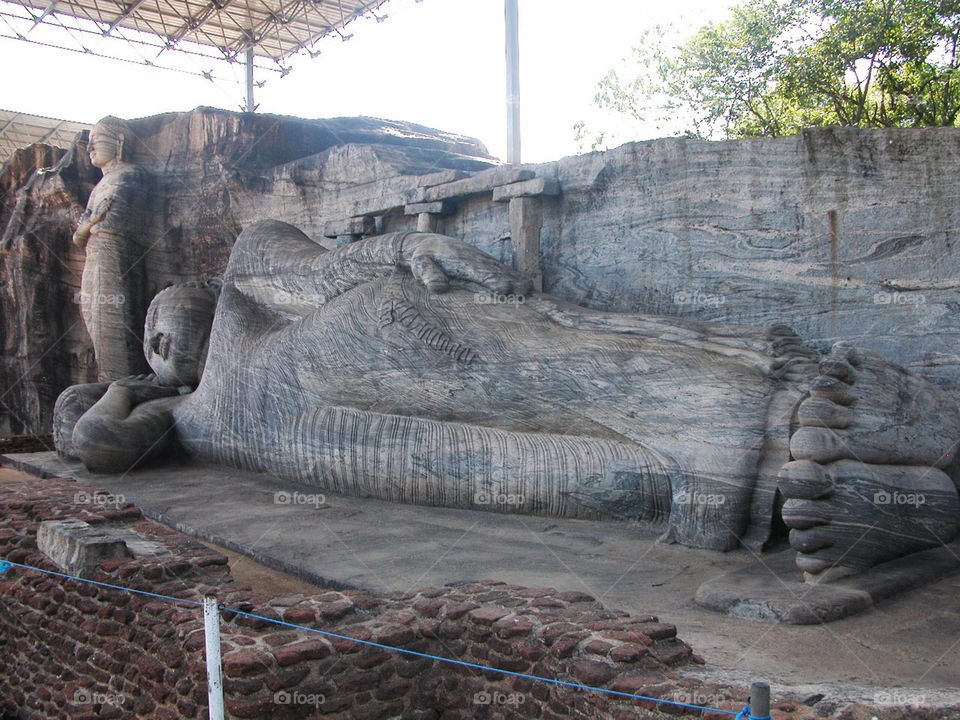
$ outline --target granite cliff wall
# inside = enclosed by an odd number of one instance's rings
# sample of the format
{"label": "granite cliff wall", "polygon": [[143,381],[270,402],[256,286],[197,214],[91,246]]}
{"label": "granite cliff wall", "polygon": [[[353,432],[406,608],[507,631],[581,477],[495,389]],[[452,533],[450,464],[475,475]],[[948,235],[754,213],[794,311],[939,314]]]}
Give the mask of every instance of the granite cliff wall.
{"label": "granite cliff wall", "polygon": [[[787,323],[818,349],[844,338],[885,353],[960,394],[960,280],[957,276],[960,230],[960,129],[881,130],[819,129],[784,138],[710,142],[682,139],[649,141],[517,170],[497,166],[478,142],[406,124],[366,119],[311,121],[201,109],[135,121],[135,161],[150,173],[151,226],[143,242],[151,292],[177,280],[215,275],[223,268],[236,233],[253,220],[269,217],[290,221],[329,248],[351,235],[417,227],[417,213],[432,203],[437,229],[472,243],[510,264],[516,260],[508,202],[494,202],[493,191],[531,176],[558,181],[559,195],[542,194],[541,264],[545,291],[597,309],[676,315],[754,325]],[[77,309],[63,302],[76,294],[83,254],[69,246],[66,230],[48,229],[79,214],[90,188],[81,183],[63,192],[61,173],[31,187],[23,228],[0,263],[3,347],[0,375],[9,426],[15,431],[47,429],[52,401],[65,384],[86,380],[92,363],[82,327],[69,325]],[[6,204],[29,179],[22,169],[16,178],[8,166],[0,175]],[[51,246],[62,260],[34,261]],[[73,329],[50,350],[64,323]],[[12,210],[4,208],[0,225],[7,226]],[[38,306],[37,295],[61,300]]]}

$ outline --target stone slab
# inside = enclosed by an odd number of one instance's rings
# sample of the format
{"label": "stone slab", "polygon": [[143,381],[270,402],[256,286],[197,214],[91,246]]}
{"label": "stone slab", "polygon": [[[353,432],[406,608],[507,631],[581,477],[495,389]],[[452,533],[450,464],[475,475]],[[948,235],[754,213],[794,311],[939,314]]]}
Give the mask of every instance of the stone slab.
{"label": "stone slab", "polygon": [[41,521],[37,535],[37,543],[39,550],[67,573],[78,577],[91,578],[99,563],[112,559],[133,556],[122,539],[107,532],[104,528],[76,519]]}
{"label": "stone slab", "polygon": [[555,196],[560,194],[559,182],[555,178],[539,177],[524,181],[498,187],[493,190],[493,202],[503,202],[519,197]]}
{"label": "stone slab", "polygon": [[263,564],[321,586],[365,589],[377,592],[403,592],[424,586],[495,577],[508,582],[586,592],[622,606],[633,604],[676,576],[676,567],[694,560],[729,570],[745,562],[746,554],[718,554],[656,543],[657,533],[625,523],[607,523],[400,504],[314,491],[275,477],[223,468],[173,464],[116,475],[93,475],[76,462],[66,462],[51,452],[0,456],[1,463],[37,475],[74,478],[120,496],[141,508],[145,515],[187,534],[239,552]]}
{"label": "stone slab", "polygon": [[438,185],[449,183],[469,177],[470,173],[462,170],[452,169],[448,169],[421,176],[418,181],[418,186],[422,188],[432,187]]}
{"label": "stone slab", "polygon": [[367,216],[360,216],[339,220],[329,221],[325,223],[323,233],[325,237],[333,238],[350,235],[367,235],[372,234],[375,230],[375,218]]}
{"label": "stone slab", "polygon": [[451,214],[456,208],[456,204],[448,201],[436,201],[425,203],[416,203],[405,205],[404,212],[407,215],[417,215],[421,213],[428,213],[442,215]]}
{"label": "stone slab", "polygon": [[874,607],[880,601],[960,573],[960,540],[946,546],[914,554],[875,567],[860,575],[844,578],[832,583],[811,584],[803,582],[795,563],[796,553],[785,551],[759,558],[756,563],[704,582],[696,591],[695,602],[700,606],[740,618],[800,625],[813,625],[838,620]]}
{"label": "stone slab", "polygon": [[536,174],[531,169],[509,168],[494,168],[478,172],[468,178],[432,187],[426,188],[422,194],[422,198],[411,199],[411,202],[431,202],[439,200],[461,197],[466,197],[492,191],[496,187],[515,183],[533,178]]}

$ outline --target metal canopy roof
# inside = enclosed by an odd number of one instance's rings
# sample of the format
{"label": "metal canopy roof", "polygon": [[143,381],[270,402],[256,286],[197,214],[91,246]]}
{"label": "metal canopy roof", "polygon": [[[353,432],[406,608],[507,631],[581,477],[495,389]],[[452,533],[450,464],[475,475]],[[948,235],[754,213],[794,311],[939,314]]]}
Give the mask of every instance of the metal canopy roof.
{"label": "metal canopy roof", "polygon": [[13,5],[23,6],[35,24],[52,22],[60,15],[92,21],[101,35],[117,34],[118,27],[161,37],[163,49],[177,49],[178,44],[184,41],[214,48],[231,62],[251,48],[254,55],[280,63],[299,51],[309,51],[317,41],[326,36],[337,34],[351,21],[369,13],[373,13],[388,0],[3,0]]}
{"label": "metal canopy roof", "polygon": [[6,110],[0,110],[0,168],[4,165],[16,149],[26,147],[34,143],[43,143],[68,149],[78,132],[93,127],[88,124],[33,115]]}

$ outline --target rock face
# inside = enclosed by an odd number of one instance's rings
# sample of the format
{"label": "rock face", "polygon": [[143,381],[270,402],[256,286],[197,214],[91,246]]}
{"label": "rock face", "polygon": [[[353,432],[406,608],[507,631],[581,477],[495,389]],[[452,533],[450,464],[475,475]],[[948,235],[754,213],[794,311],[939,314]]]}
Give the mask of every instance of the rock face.
{"label": "rock face", "polygon": [[[960,131],[952,129],[858,131],[823,128],[792,137],[715,143],[678,139],[644,142],[528,168],[528,175],[480,182],[474,179],[493,163],[479,143],[414,126],[371,120],[312,121],[204,110],[131,121],[138,138],[133,155],[151,176],[147,294],[177,281],[220,274],[239,230],[260,218],[284,219],[328,247],[375,231],[431,229],[457,237],[512,265],[516,260],[509,202],[492,202],[491,188],[538,177],[558,180],[560,195],[543,194],[540,211],[539,256],[544,291],[594,309],[662,314],[751,325],[788,324],[821,352],[838,339],[850,340],[912,368],[955,394],[959,388],[956,262],[960,207],[955,201]],[[2,264],[3,353],[0,362],[3,412],[12,431],[48,430],[53,400],[65,386],[95,378],[89,344],[73,298],[78,291],[82,254],[68,240],[98,174],[80,157],[61,172],[33,184]],[[34,167],[55,163],[56,152],[36,148],[5,167],[0,180],[5,195],[0,227],[5,229]]]}
{"label": "rock face", "polygon": [[753,325],[785,323],[821,351],[840,339],[877,351],[957,391],[960,338],[957,316],[960,213],[956,168],[960,159],[960,131],[954,128],[873,130],[826,128],[782,138],[714,142],[674,139],[630,144],[607,153],[565,159],[539,170],[560,179],[564,201],[545,207],[542,246],[545,290],[607,310],[652,312]]}
{"label": "rock face", "polygon": [[[65,156],[62,150],[35,145],[16,152],[0,173],[0,190],[3,200],[0,210],[0,227],[3,233],[0,245],[0,375],[0,434],[42,432],[52,423],[52,409],[60,386],[96,379],[92,348],[81,318],[78,293],[84,254],[71,243],[71,237],[98,175],[84,154]],[[64,165],[58,173],[41,172],[63,161]]]}

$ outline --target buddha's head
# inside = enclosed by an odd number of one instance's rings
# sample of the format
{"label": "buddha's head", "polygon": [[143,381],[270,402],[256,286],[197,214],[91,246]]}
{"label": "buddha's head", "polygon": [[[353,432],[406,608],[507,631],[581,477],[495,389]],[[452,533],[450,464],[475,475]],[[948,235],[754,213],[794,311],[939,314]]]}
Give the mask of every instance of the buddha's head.
{"label": "buddha's head", "polygon": [[87,147],[91,162],[96,167],[104,169],[125,159],[124,154],[124,143],[131,135],[129,127],[123,120],[112,116],[107,116],[100,120],[90,132]]}
{"label": "buddha's head", "polygon": [[215,309],[221,285],[219,279],[210,281],[181,283],[165,289],[156,295],[148,308],[144,331],[144,351],[146,359],[161,385],[196,388],[203,373]]}

